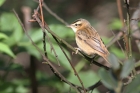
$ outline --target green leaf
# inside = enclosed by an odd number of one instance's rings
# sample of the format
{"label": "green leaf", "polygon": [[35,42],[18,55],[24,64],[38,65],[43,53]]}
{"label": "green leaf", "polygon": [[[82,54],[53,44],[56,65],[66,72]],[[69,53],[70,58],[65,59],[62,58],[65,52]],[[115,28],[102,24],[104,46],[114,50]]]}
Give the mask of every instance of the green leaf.
{"label": "green leaf", "polygon": [[[8,33],[8,37],[10,38],[8,38],[3,42],[7,43],[7,45],[11,46],[18,43],[21,39],[23,35],[22,27],[21,26],[17,19],[13,13],[2,13],[1,17],[0,18],[2,24],[1,25],[1,31],[4,32]],[[7,26],[8,25],[10,26]]]}
{"label": "green leaf", "polygon": [[[28,43],[22,44],[24,43],[20,44],[20,46],[25,48],[28,52],[30,54],[34,56],[38,59],[41,59],[41,56],[39,52],[35,47],[35,46],[30,43]],[[41,47],[40,49],[42,49]]]}
{"label": "green leaf", "polygon": [[111,72],[104,70],[106,69],[101,68],[99,71],[98,75],[100,76],[101,80],[101,81],[107,88],[111,89],[115,89],[117,86],[117,80],[116,82],[115,77],[114,79],[111,73]]}
{"label": "green leaf", "polygon": [[135,79],[128,85],[126,87],[123,93],[140,93],[140,81],[139,83],[140,79],[140,75],[137,75]]}
{"label": "green leaf", "polygon": [[[1,27],[1,31],[8,31],[13,30],[13,28],[15,24],[14,23],[16,20],[15,15],[12,13],[2,13],[1,17],[0,15],[1,24],[2,22]],[[8,25],[10,26],[7,26]]]}
{"label": "green leaf", "polygon": [[120,66],[117,58],[114,54],[110,53],[110,56],[109,54],[108,59],[111,64],[112,68],[116,70],[119,69]]}
{"label": "green leaf", "polygon": [[[95,72],[91,71],[82,72],[84,71],[80,72],[78,72],[78,74],[82,81],[84,85],[84,87],[88,87],[95,84],[99,81],[99,77],[98,76]],[[78,79],[76,78],[78,77],[73,74],[75,73],[71,73],[68,78],[69,81],[74,83],[75,84],[79,85],[80,87],[81,85]],[[96,90],[95,89],[93,93],[100,93]],[[69,88],[69,86],[64,86],[67,88]]]}
{"label": "green leaf", "polygon": [[[60,65],[64,65],[62,66],[65,67],[67,69],[71,70],[71,68],[70,64],[67,60],[67,59],[62,51],[57,44],[53,44],[53,46],[55,50],[57,55],[60,62]],[[47,43],[46,47],[47,51],[47,53],[50,55],[48,55],[50,60],[56,63],[57,64],[58,64],[55,57],[53,52],[51,52],[51,49],[49,44]],[[64,49],[69,58],[70,58],[70,55],[68,51]]]}
{"label": "green leaf", "polygon": [[20,41],[23,35],[23,32],[21,27],[17,20],[16,20],[14,24],[17,26],[14,26],[14,32],[12,36],[13,38],[14,36],[15,41],[18,42]]}
{"label": "green leaf", "polygon": [[34,42],[42,41],[43,39],[43,34],[42,29],[32,29],[30,32],[32,33],[29,33],[30,36]]}
{"label": "green leaf", "polygon": [[0,44],[0,51],[5,53],[14,58],[16,56],[14,54],[9,47],[10,46],[5,45],[7,44],[1,43]]}
{"label": "green leaf", "polygon": [[0,6],[2,6],[5,1],[6,0],[0,0]]}
{"label": "green leaf", "polygon": [[8,37],[6,34],[2,33],[0,33],[0,39],[7,39]]}
{"label": "green leaf", "polygon": [[109,43],[112,38],[105,37],[101,37],[105,45]]}
{"label": "green leaf", "polygon": [[78,62],[75,66],[76,71],[79,72],[81,71],[86,64],[85,60],[82,60]]}
{"label": "green leaf", "polygon": [[10,47],[18,43],[16,41],[14,37],[15,36],[10,36],[6,39],[2,41]]}
{"label": "green leaf", "polygon": [[124,78],[128,76],[133,69],[134,67],[134,59],[130,58],[132,59],[128,59],[128,60],[124,62],[123,68],[121,72],[121,76],[120,74],[121,78]]}

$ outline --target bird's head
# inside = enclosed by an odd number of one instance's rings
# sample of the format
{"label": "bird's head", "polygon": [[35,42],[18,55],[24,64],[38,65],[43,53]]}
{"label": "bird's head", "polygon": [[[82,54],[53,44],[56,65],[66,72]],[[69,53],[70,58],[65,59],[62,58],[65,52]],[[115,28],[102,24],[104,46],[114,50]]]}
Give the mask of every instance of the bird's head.
{"label": "bird's head", "polygon": [[68,27],[72,28],[74,32],[78,31],[79,30],[87,27],[91,25],[90,24],[87,20],[83,19],[79,19],[75,21],[71,24],[66,27]]}

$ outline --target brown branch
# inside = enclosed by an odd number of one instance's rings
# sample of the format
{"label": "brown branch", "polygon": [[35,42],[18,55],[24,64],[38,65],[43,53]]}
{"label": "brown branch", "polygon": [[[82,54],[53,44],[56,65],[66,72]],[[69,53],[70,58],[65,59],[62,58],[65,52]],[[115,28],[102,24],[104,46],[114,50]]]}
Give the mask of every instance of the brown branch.
{"label": "brown branch", "polygon": [[[45,31],[45,29],[42,24],[41,20],[36,21],[38,22],[42,30],[44,35],[43,34],[44,38],[43,37],[44,41],[45,41],[45,37],[47,37],[48,42],[50,45],[51,49],[53,52],[57,61],[59,66],[60,66],[60,62],[59,61],[58,56],[51,42],[49,37]],[[34,18],[37,14],[38,15],[41,17],[36,10],[34,10],[34,14],[33,16]],[[43,42],[44,46],[45,48],[46,42]],[[46,25],[47,26],[45,22],[44,23],[44,27]],[[45,50],[47,48],[43,49]],[[35,18],[35,20],[36,20],[36,19]]]}
{"label": "brown branch", "polygon": [[121,4],[121,0],[117,0],[117,4],[119,16],[122,23],[123,27],[125,26],[124,21],[122,10]]}
{"label": "brown branch", "polygon": [[[43,32],[43,49],[44,49],[44,54],[45,54],[45,56],[47,57],[47,51],[46,51],[46,40],[45,41],[46,33],[45,33],[45,29],[44,29],[44,16],[43,16],[43,11],[42,11],[42,2],[43,2],[43,0],[39,0],[40,15],[41,14],[42,20],[41,21],[42,21],[42,27],[41,27]],[[50,45],[52,45],[50,44]],[[52,47],[52,46],[51,46]],[[57,58],[56,59],[57,59]]]}
{"label": "brown branch", "polygon": [[71,66],[74,71],[75,74],[78,78],[83,88],[85,93],[86,93],[86,91],[84,87],[84,85],[78,74],[73,65],[71,61],[68,57],[66,53],[62,47],[57,39],[57,37],[56,39],[53,35],[53,37],[57,43],[64,54],[69,62]]}
{"label": "brown branch", "polygon": [[66,22],[56,14],[55,13],[50,10],[52,9],[48,9],[50,8],[44,3],[43,2],[43,7],[52,15],[58,20],[64,24],[67,25],[69,24]]}
{"label": "brown branch", "polygon": [[44,29],[44,17],[42,9],[42,6],[43,0],[39,0],[39,4],[41,17],[42,25]]}

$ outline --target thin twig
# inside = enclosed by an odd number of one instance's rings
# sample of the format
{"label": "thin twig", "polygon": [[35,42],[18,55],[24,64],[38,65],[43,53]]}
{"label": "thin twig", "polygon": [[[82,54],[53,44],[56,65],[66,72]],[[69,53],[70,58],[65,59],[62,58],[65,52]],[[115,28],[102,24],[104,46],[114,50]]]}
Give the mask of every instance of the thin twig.
{"label": "thin twig", "polygon": [[85,93],[86,93],[86,91],[84,87],[84,85],[78,74],[73,65],[71,61],[62,47],[56,37],[53,36],[53,37],[57,43],[64,54],[69,62],[71,66],[74,71],[75,74],[78,78],[83,88]]}
{"label": "thin twig", "polygon": [[[41,20],[38,20],[38,22],[42,30],[44,35],[43,34],[44,38],[43,37],[44,41],[45,41],[45,37],[47,37],[48,42],[50,45],[51,49],[53,52],[57,61],[59,66],[60,66],[60,62],[59,61],[58,56],[51,42],[49,37],[45,31],[45,27],[44,29],[45,23],[43,20],[44,24],[44,26],[42,24]],[[36,15],[39,15],[42,19],[42,16],[38,14],[38,12],[34,10],[34,14],[33,17],[37,18]],[[43,49],[46,50],[46,43],[47,42],[43,42],[45,48]]]}
{"label": "thin twig", "polygon": [[[43,7],[53,16],[58,20],[64,24],[67,25],[69,24],[66,22],[56,14],[43,2]],[[35,0],[33,1],[37,2],[39,1]]]}
{"label": "thin twig", "polygon": [[42,7],[43,0],[39,0],[39,4],[41,17],[42,23],[43,29],[44,27],[44,18],[43,14]]}
{"label": "thin twig", "polygon": [[46,44],[45,36],[46,37],[44,26],[44,18],[42,8],[42,4],[43,0],[39,0],[39,4],[40,12],[42,18],[41,22],[42,20],[42,25],[43,37],[43,47],[45,56],[47,57]]}
{"label": "thin twig", "polygon": [[120,40],[123,35],[123,32],[121,31],[116,35],[115,36],[106,46],[108,48],[109,47],[118,40]]}
{"label": "thin twig", "polygon": [[124,21],[122,10],[121,4],[121,0],[117,0],[117,4],[119,16],[121,20],[123,27],[125,26]]}
{"label": "thin twig", "polygon": [[52,15],[58,20],[64,24],[67,25],[69,24],[66,22],[56,14],[53,12],[51,10],[45,3],[43,3],[43,7]]}
{"label": "thin twig", "polygon": [[[126,55],[121,45],[117,39],[117,42],[119,46],[121,49],[121,50],[124,54],[125,55]],[[114,36],[115,36],[115,33],[112,31],[111,31]]]}

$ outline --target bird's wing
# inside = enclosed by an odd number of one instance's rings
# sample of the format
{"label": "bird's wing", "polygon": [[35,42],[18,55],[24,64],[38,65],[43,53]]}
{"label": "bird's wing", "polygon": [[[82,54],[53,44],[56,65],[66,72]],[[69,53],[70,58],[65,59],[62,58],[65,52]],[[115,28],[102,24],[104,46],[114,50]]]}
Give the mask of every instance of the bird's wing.
{"label": "bird's wing", "polygon": [[89,34],[84,31],[79,31],[77,34],[78,38],[81,40],[82,40],[92,48],[95,50],[104,54],[106,54],[106,52],[103,48],[102,43],[103,43],[98,35],[98,34],[96,31],[97,34],[94,34],[93,36],[93,33],[91,37],[91,34]]}

